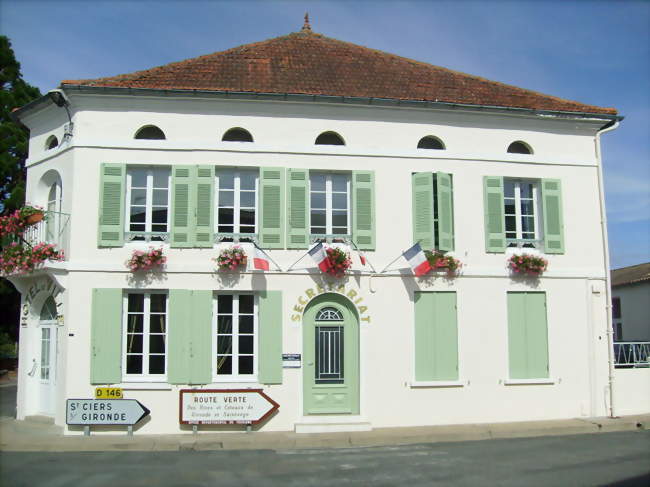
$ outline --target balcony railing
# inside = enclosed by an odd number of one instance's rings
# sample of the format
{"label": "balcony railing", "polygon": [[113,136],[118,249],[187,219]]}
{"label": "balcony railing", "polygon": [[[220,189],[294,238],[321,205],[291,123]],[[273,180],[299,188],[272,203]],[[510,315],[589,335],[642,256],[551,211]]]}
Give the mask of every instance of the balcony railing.
{"label": "balcony railing", "polygon": [[65,213],[49,211],[45,211],[44,219],[37,223],[26,228],[22,238],[23,242],[31,246],[44,242],[55,245],[57,249],[64,251],[66,261],[68,257],[69,243],[69,225],[70,215]]}
{"label": "balcony railing", "polygon": [[650,342],[615,342],[614,347],[615,367],[620,368],[645,367],[650,367]]}

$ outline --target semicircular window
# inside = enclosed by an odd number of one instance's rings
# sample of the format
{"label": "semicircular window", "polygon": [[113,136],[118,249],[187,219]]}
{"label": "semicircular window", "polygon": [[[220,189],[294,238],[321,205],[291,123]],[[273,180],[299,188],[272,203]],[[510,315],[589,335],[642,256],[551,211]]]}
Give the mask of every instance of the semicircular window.
{"label": "semicircular window", "polygon": [[345,142],[343,138],[337,133],[332,131],[328,131],[322,133],[316,138],[315,145],[340,145],[344,146]]}
{"label": "semicircular window", "polygon": [[252,136],[250,132],[240,127],[232,128],[225,132],[222,138],[222,141],[252,142],[254,141]]}
{"label": "semicircular window", "polygon": [[51,295],[45,301],[42,307],[40,315],[40,321],[49,321],[56,320],[58,315],[56,303]]}
{"label": "semicircular window", "polygon": [[336,309],[332,307],[325,307],[318,311],[316,318],[316,321],[343,321],[343,318],[340,312]]}
{"label": "semicircular window", "polygon": [[524,142],[520,141],[515,141],[510,144],[507,150],[508,153],[525,154],[531,154],[533,153],[532,149],[529,145]]}
{"label": "semicircular window", "polygon": [[444,150],[445,148],[444,144],[438,137],[432,136],[426,136],[421,138],[416,148],[423,149]]}
{"label": "semicircular window", "polygon": [[140,128],[136,133],[134,139],[158,140],[165,140],[166,138],[165,133],[158,127],[153,125],[149,125]]}
{"label": "semicircular window", "polygon": [[50,150],[56,148],[59,144],[59,142],[56,136],[52,135],[51,136],[47,138],[45,146],[46,146],[46,150]]}

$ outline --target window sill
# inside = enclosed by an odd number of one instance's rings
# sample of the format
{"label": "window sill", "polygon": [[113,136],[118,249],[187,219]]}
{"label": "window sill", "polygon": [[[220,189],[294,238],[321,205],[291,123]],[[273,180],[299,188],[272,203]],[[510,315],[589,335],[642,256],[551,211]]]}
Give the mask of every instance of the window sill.
{"label": "window sill", "polygon": [[413,381],[408,384],[412,388],[441,388],[460,387],[464,387],[467,383],[457,380],[459,381]]}
{"label": "window sill", "polygon": [[112,386],[126,390],[172,390],[172,385],[166,382],[123,382]]}
{"label": "window sill", "polygon": [[555,379],[549,378],[542,378],[538,379],[505,379],[502,381],[503,385],[553,385],[559,382]]}

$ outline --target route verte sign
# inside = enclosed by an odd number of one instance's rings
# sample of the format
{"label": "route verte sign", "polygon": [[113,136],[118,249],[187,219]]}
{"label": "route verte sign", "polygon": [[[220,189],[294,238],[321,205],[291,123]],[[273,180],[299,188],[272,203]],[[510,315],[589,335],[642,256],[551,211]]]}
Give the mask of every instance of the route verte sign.
{"label": "route verte sign", "polygon": [[71,425],[134,425],[149,414],[151,411],[144,406],[138,401],[133,399],[68,399],[66,405],[66,424]]}
{"label": "route verte sign", "polygon": [[180,393],[180,424],[242,424],[246,425],[260,423],[279,408],[279,404],[269,397],[260,389],[228,389],[220,390],[182,389]]}

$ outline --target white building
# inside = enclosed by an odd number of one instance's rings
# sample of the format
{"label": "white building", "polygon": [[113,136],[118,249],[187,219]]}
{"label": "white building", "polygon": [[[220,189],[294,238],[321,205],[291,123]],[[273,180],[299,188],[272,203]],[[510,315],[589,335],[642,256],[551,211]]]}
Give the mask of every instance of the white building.
{"label": "white building", "polygon": [[[608,309],[608,266],[599,135],[619,124],[616,111],[552,97],[324,37],[305,27],[302,32],[133,74],[95,80],[63,81],[60,95],[44,96],[15,114],[31,130],[27,199],[61,216],[44,237],[65,247],[66,260],[11,279],[23,295],[17,418],[45,413],[64,426],[66,398],[93,398],[95,386],[116,386],[151,410],[150,418],[136,426],[137,433],[175,433],[192,429],[178,423],[180,389],[261,389],[281,407],[256,428],[269,431],[328,431],[400,426],[552,419],[616,414],[626,395],[615,388]],[[381,273],[382,269],[415,242],[448,252],[464,263],[461,274],[451,279],[438,272],[416,279],[403,258]],[[250,257],[254,249],[245,236],[252,236],[282,270],[216,273],[213,258],[239,238]],[[341,280],[322,274],[308,255],[294,265],[318,239],[332,240],[332,235],[342,236],[354,262],[351,271]],[[163,247],[168,262],[162,272],[132,273],[124,266],[134,250]],[[549,260],[548,270],[538,278],[520,278],[506,268],[509,255],[532,252]],[[650,387],[649,370],[637,369],[628,387]],[[650,411],[643,399],[622,409],[628,413]],[[300,361],[283,362],[283,354],[300,354]],[[362,266],[356,248],[363,250],[369,263]]]}

